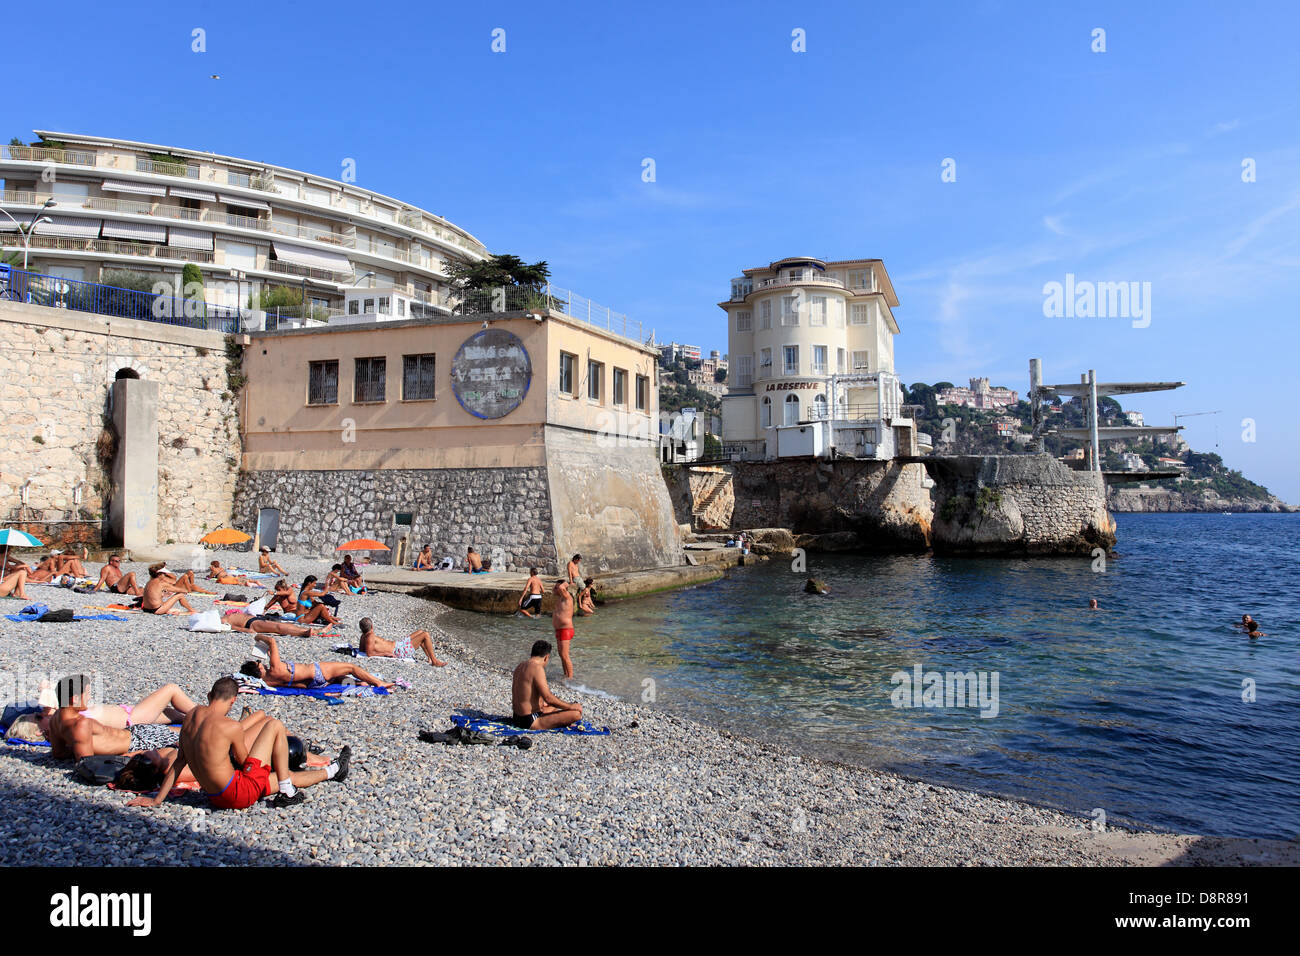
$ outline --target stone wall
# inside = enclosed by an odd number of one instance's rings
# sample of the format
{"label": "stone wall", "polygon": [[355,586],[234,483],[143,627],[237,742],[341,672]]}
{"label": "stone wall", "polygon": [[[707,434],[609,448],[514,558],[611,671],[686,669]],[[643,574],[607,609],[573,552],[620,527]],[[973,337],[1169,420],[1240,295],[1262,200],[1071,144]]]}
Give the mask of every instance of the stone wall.
{"label": "stone wall", "polygon": [[930,459],[927,464],[935,482],[933,544],[936,551],[983,553],[1021,553],[1086,554],[1099,547],[1108,550],[1115,544],[1115,523],[1106,509],[1105,486],[1101,474],[1074,471],[1048,455],[1024,456],[955,456]]}
{"label": "stone wall", "polygon": [[234,505],[234,524],[252,534],[257,528],[260,508],[280,509],[278,551],[330,555],[339,543],[362,536],[388,542],[397,512],[413,513],[412,544],[414,550],[431,543],[436,560],[448,554],[460,562],[470,545],[504,571],[538,566],[554,573],[557,561],[547,476],[544,468],[506,468],[498,469],[429,469],[415,470],[254,472],[242,474]]}
{"label": "stone wall", "polygon": [[734,509],[729,526],[735,529],[781,527],[798,534],[819,535],[847,532],[856,533],[861,550],[921,550],[928,546],[932,508],[924,468],[917,464],[836,459],[790,459],[770,462],[738,462],[734,464]]}
{"label": "stone wall", "polygon": [[[50,523],[65,520],[95,521],[107,515],[114,436],[108,418],[110,388],[119,370],[127,368],[159,386],[158,538],[188,543],[228,521],[240,454],[236,399],[227,392],[225,342],[220,334],[128,319],[110,319],[85,313],[0,301],[0,332],[6,344],[0,352],[0,414],[7,425],[0,433],[0,518]],[[21,487],[28,481],[27,511],[21,510]],[[82,481],[80,506],[73,504],[74,490]]]}
{"label": "stone wall", "polygon": [[731,467],[716,465],[697,466],[674,464],[662,466],[676,520],[681,525],[687,525],[698,531],[730,528],[735,501]]}
{"label": "stone wall", "polygon": [[584,556],[583,568],[605,572],[677,566],[684,561],[679,529],[653,444],[622,441],[612,448],[593,434],[555,426],[546,426],[545,443],[555,538],[562,561],[577,552]]}

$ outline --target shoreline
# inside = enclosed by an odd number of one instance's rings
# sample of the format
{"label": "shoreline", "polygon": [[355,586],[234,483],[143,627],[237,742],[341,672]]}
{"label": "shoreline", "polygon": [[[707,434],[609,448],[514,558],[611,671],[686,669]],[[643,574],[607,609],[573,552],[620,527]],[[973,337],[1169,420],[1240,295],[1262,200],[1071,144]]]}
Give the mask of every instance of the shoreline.
{"label": "shoreline", "polygon": [[[362,665],[388,679],[403,678],[413,686],[386,698],[351,699],[337,706],[302,698],[242,697],[332,753],[345,742],[354,746],[354,771],[347,782],[309,788],[304,804],[286,811],[210,812],[199,794],[174,797],[156,811],[126,808],[127,794],[75,782],[70,767],[30,747],[0,747],[0,788],[8,798],[9,839],[0,845],[0,861],[6,865],[437,864],[581,864],[1111,865],[1300,863],[1300,844],[1114,829],[1093,833],[1084,820],[1025,802],[908,779],[890,772],[837,762],[625,700],[583,696],[589,719],[614,731],[609,737],[535,736],[533,749],[429,745],[416,740],[417,730],[444,730],[457,708],[508,709],[509,675],[445,630],[443,606],[405,595],[375,594],[344,599],[342,639],[283,638],[294,660],[344,659],[328,652],[334,643],[356,642],[358,617],[372,615],[381,634],[389,637],[420,627],[430,630],[446,668],[374,660]],[[218,675],[238,668],[252,642],[245,634],[200,635],[181,630],[186,618],[130,615],[130,623],[15,624],[0,619],[0,654],[11,671],[39,668],[102,674],[107,701],[131,701],[171,679],[197,699]],[[102,595],[79,595],[50,588],[31,588],[32,601],[77,608],[108,603]],[[294,576],[319,569],[320,561],[277,555]]]}

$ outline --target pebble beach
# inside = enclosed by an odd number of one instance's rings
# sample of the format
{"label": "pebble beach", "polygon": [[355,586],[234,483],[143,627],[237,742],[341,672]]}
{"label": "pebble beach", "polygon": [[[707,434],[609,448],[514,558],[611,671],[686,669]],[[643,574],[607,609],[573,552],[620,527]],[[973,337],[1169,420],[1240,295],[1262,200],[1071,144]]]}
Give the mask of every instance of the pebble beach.
{"label": "pebble beach", "polygon": [[[447,731],[450,715],[466,708],[501,714],[509,710],[510,674],[478,657],[439,626],[441,606],[403,594],[377,593],[343,598],[341,637],[280,638],[282,655],[295,661],[348,660],[330,647],[358,641],[360,617],[372,617],[380,635],[393,640],[417,628],[429,630],[446,667],[379,659],[357,660],[374,675],[411,684],[387,697],[349,698],[336,705],[309,698],[241,695],[236,704],[263,709],[331,756],[346,743],[354,751],[350,777],[308,788],[304,804],[283,810],[211,811],[203,794],[187,792],[152,810],[126,807],[131,795],[82,783],[44,747],[0,746],[0,788],[7,806],[0,834],[0,864],[7,865],[691,865],[956,865],[965,866],[1300,863],[1298,844],[1094,828],[1093,821],[997,797],[941,787],[871,769],[831,763],[775,744],[747,739],[641,705],[567,688],[553,654],[548,676],[558,697],[582,701],[589,721],[612,730],[609,736],[532,735],[532,748],[428,744],[416,739],[420,730]],[[253,647],[251,635],[190,633],[186,617],[131,614],[126,622],[16,623],[0,618],[0,663],[14,681],[34,673],[86,673],[102,682],[105,703],[130,703],[171,681],[201,703],[215,678],[236,671]],[[0,600],[0,614],[13,614],[32,601],[91,614],[110,602],[108,595],[29,585],[30,601]],[[323,576],[332,559],[276,555],[294,585],[310,572]],[[227,567],[248,568],[254,555],[215,552]],[[191,595],[196,610],[212,606],[213,596]],[[581,624],[573,654],[581,680]],[[127,563],[123,568],[147,579],[144,564]],[[256,597],[257,589],[212,586]]]}

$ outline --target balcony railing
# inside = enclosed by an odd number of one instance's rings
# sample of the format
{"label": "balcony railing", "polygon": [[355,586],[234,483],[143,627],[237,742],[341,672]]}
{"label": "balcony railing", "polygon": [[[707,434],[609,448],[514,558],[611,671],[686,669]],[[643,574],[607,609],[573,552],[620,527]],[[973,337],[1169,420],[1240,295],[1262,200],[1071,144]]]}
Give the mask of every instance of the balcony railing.
{"label": "balcony railing", "polygon": [[0,147],[0,154],[6,159],[13,161],[38,162],[49,162],[87,166],[96,166],[96,153],[91,151],[19,146]]}
{"label": "balcony railing", "polygon": [[[853,404],[840,403],[834,408],[833,417],[834,421],[865,422],[880,420],[880,410],[877,405],[869,403]],[[828,406],[813,401],[808,420],[817,421],[831,420],[832,413]]]}
{"label": "balcony railing", "polygon": [[347,282],[352,278],[351,274],[342,273],[311,267],[307,267],[281,260],[273,260],[267,259],[264,264],[265,270],[277,273],[317,279],[332,282]]}
{"label": "balcony railing", "polygon": [[836,278],[818,273],[806,274],[801,278],[797,279],[778,276],[760,280],[754,287],[759,289],[806,284],[820,284],[843,288],[844,282]]}
{"label": "balcony railing", "polygon": [[[136,157],[135,162],[136,171],[158,175],[165,175],[198,180],[200,176],[200,166],[178,162],[166,162]],[[94,165],[93,161],[88,165]]]}
{"label": "balcony railing", "polygon": [[[29,248],[103,255],[129,256],[146,258],[169,259],[181,262],[214,263],[214,253],[210,250],[202,250],[168,246],[151,243],[138,243],[92,238],[42,236],[37,234],[29,237]],[[22,249],[22,244],[13,233],[0,233],[0,247]],[[14,242],[9,239],[10,235],[14,235]]]}

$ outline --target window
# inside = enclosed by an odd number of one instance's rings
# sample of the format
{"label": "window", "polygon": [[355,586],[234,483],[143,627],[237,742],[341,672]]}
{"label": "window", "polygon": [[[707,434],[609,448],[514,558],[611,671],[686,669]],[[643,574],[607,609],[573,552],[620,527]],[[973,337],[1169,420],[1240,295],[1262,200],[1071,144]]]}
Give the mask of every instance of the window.
{"label": "window", "polygon": [[868,324],[868,306],[864,303],[860,303],[851,305],[851,323],[855,325],[863,325]]}
{"label": "window", "polygon": [[781,324],[784,326],[799,326],[799,316],[798,312],[799,304],[799,297],[795,296],[786,296],[782,298],[782,309]]}
{"label": "window", "polygon": [[375,311],[375,300],[372,298],[368,298],[364,300],[364,312],[367,314],[373,314]]}
{"label": "window", "polygon": [[772,303],[770,299],[765,299],[760,304],[760,330],[767,330],[772,328]]}
{"label": "window", "polygon": [[404,299],[397,298],[396,302],[397,306],[397,314],[400,316],[405,316],[406,312],[406,303]]}
{"label": "window", "polygon": [[799,347],[788,345],[783,347],[783,370],[785,375],[799,375]]}
{"label": "window", "polygon": [[837,360],[836,369],[837,373],[842,374],[846,373],[846,350],[840,347],[837,351]]}
{"label": "window", "polygon": [[338,403],[338,389],[339,363],[336,359],[328,361],[309,362],[309,384],[308,405],[329,405]]}
{"label": "window", "polygon": [[753,380],[753,362],[754,360],[752,355],[741,355],[737,357],[735,384],[739,387],[747,387],[752,386]]}
{"label": "window", "polygon": [[850,289],[871,289],[870,270],[863,270],[861,271],[850,271],[848,274],[848,284]]}
{"label": "window", "polygon": [[842,300],[835,299],[831,306],[835,327],[841,329],[845,328],[846,323],[845,310],[845,304]]}
{"label": "window", "polygon": [[771,348],[763,348],[760,352],[760,377],[765,377],[770,376],[772,364],[772,352]]}
{"label": "window", "polygon": [[639,410],[647,410],[649,406],[649,376],[636,375],[636,408]]}
{"label": "window", "polygon": [[867,351],[854,350],[852,354],[853,372],[864,372],[869,370],[869,356]]}
{"label": "window", "polygon": [[383,356],[355,359],[354,403],[385,402],[386,368],[386,360]]}
{"label": "window", "polygon": [[588,399],[597,402],[602,400],[604,367],[603,363],[588,360]]}
{"label": "window", "polygon": [[618,406],[625,405],[627,401],[626,394],[626,384],[627,374],[626,370],[615,368],[613,371],[613,404]]}
{"label": "window", "polygon": [[802,281],[804,276],[804,270],[800,269],[791,269],[788,273],[789,281],[793,281],[795,282]]}
{"label": "window", "polygon": [[348,315],[358,315],[360,310],[360,304],[359,300],[353,299],[348,301]]}
{"label": "window", "polygon": [[763,397],[761,405],[761,427],[767,428],[772,426],[772,405],[770,397]]}
{"label": "window", "polygon": [[741,310],[736,313],[736,332],[747,332],[752,331],[752,312],[748,310]]}
{"label": "window", "polygon": [[828,299],[824,296],[813,296],[810,300],[810,311],[809,326],[826,326],[827,322],[828,304]]}
{"label": "window", "polygon": [[798,423],[800,403],[797,395],[792,393],[786,396],[784,403],[784,425],[794,425]]}
{"label": "window", "polygon": [[813,374],[826,374],[828,370],[827,365],[827,356],[828,350],[826,346],[822,345],[814,345],[812,357],[812,370]]}
{"label": "window", "polygon": [[382,296],[378,298],[378,314],[389,314],[389,296]]}
{"label": "window", "polygon": [[435,353],[403,355],[403,381],[402,400],[409,401],[431,400],[435,398]]}
{"label": "window", "polygon": [[559,381],[559,390],[561,394],[572,396],[576,395],[576,366],[577,356],[569,353],[560,352]]}
{"label": "window", "polygon": [[828,403],[827,396],[823,393],[817,393],[813,400],[813,410],[812,419],[818,421],[823,421],[828,420]]}

